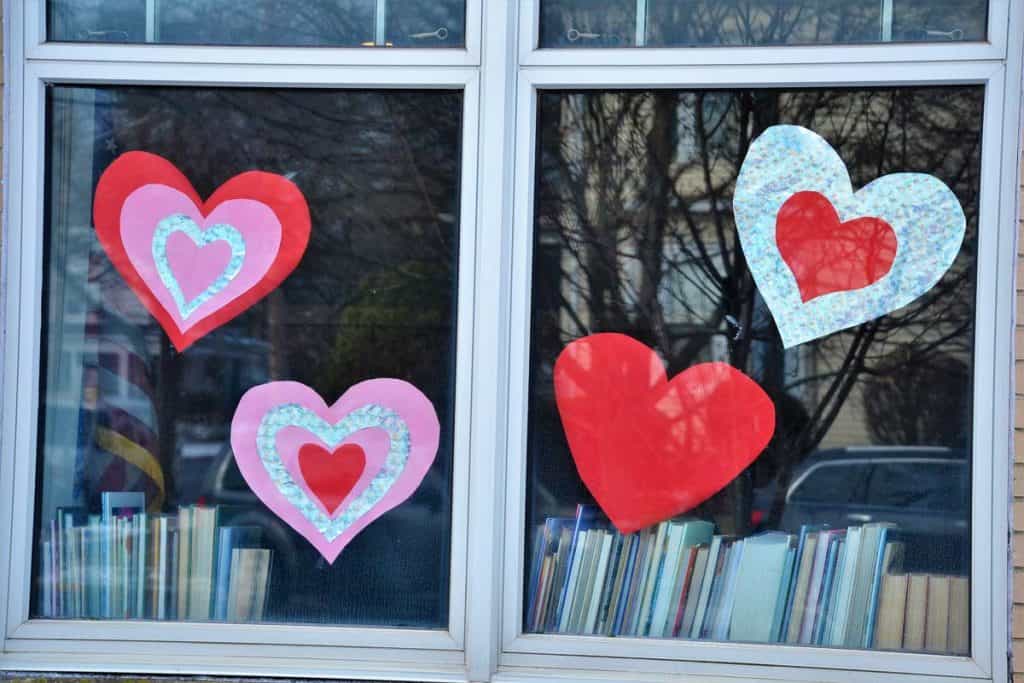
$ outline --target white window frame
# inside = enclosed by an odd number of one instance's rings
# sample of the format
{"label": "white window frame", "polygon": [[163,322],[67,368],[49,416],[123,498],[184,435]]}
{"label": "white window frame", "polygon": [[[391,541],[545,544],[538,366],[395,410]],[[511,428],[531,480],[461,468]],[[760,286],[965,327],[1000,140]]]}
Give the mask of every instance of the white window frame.
{"label": "white window frame", "polygon": [[[604,680],[655,681],[672,677],[714,680],[747,677],[758,680],[803,681],[919,680],[1004,681],[1007,675],[1009,589],[1007,556],[1009,487],[1012,470],[1013,338],[1021,102],[1021,52],[1024,47],[1024,3],[991,0],[987,41],[956,45],[898,44],[761,47],[538,49],[538,2],[521,0],[516,125],[514,212],[512,232],[508,416],[507,490],[502,635],[499,681],[547,680],[560,673],[578,681]],[[526,538],[526,475],[531,291],[538,94],[546,90],[832,87],[977,84],[985,87],[984,103],[975,333],[972,463],[971,656],[864,651],[822,647],[524,633],[522,627],[523,579]]]}
{"label": "white window frame", "polygon": [[[1012,445],[1014,285],[1018,188],[1024,2],[990,0],[988,41],[956,45],[903,45],[642,49],[536,49],[538,0],[468,0],[465,50],[64,44],[44,42],[44,0],[5,0],[4,220],[0,290],[0,545],[10,556],[0,555],[0,670],[73,671],[351,678],[434,681],[659,681],[672,678],[847,681],[1006,681],[1009,622],[1007,547]],[[526,417],[537,92],[548,89],[834,86],[961,83],[985,85],[975,359],[971,658],[785,646],[522,634],[521,617],[525,522]],[[28,613],[39,369],[44,86],[48,82],[352,88],[458,88],[464,95],[450,625],[448,631],[312,626],[29,620]]]}
{"label": "white window frame", "polygon": [[[482,266],[476,227],[494,219],[495,211],[479,203],[480,163],[487,163],[492,145],[481,145],[480,110],[481,0],[467,0],[465,49],[289,48],[45,43],[45,0],[4,0],[5,111],[3,264],[0,273],[2,348],[0,366],[0,546],[0,670],[23,670],[302,676],[453,681],[466,680],[469,671],[491,669],[493,657],[467,662],[467,644],[477,643],[479,630],[470,630],[467,567],[492,561],[494,542],[489,527],[494,515],[482,514],[474,480],[494,478],[486,461],[470,470],[472,408],[475,393],[493,391],[491,384],[476,381],[471,370],[479,353],[478,308],[487,297],[476,297]],[[448,629],[432,630],[340,626],[30,619],[29,615],[39,387],[43,254],[42,230],[45,186],[45,90],[48,85],[128,84],[287,88],[460,90],[463,97],[453,471]]]}

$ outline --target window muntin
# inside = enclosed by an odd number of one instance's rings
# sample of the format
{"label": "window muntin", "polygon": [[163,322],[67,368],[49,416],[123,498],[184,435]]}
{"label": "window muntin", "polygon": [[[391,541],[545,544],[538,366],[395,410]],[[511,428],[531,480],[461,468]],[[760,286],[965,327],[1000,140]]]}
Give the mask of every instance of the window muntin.
{"label": "window muntin", "polygon": [[53,41],[82,42],[284,46],[461,48],[465,43],[465,0],[188,0],[184,2],[145,2],[141,0],[48,0],[48,38]]}
{"label": "window muntin", "polygon": [[[973,319],[982,88],[910,88],[893,89],[754,91],[540,91],[538,113],[538,145],[533,256],[532,321],[527,452],[527,525],[523,614],[525,632],[567,632],[563,627],[530,622],[537,532],[547,519],[573,520],[579,503],[591,503],[569,456],[552,394],[552,363],[565,344],[584,334],[612,331],[633,335],[659,352],[671,377],[697,361],[745,359],[741,366],[773,396],[779,416],[775,437],[764,455],[729,487],[690,514],[716,522],[718,534],[748,534],[770,528],[796,534],[804,524],[845,528],[886,520],[850,505],[816,516],[785,501],[790,482],[815,459],[838,459],[846,448],[875,444],[892,458],[907,455],[887,446],[930,446],[970,469]],[[957,261],[932,293],[862,329],[855,328],[783,352],[775,336],[771,317],[743,277],[732,281],[737,262],[731,212],[732,184],[749,141],[767,125],[786,122],[809,126],[827,137],[848,164],[855,189],[881,175],[899,170],[934,173],[953,188],[968,215],[968,234]],[[905,572],[941,574],[965,587],[970,564],[969,479],[951,495],[940,523],[929,526],[923,514],[893,520],[904,526]],[[732,340],[738,331],[721,316],[745,304],[752,309],[746,341]],[[943,392],[915,393],[916,411],[906,396],[927,375]],[[907,353],[926,338],[930,360]],[[842,358],[851,357],[859,370],[843,379]],[[864,492],[866,472],[850,481]],[[661,225],[661,239],[647,239]],[[800,437],[815,436],[801,448]]]}
{"label": "window muntin", "polygon": [[[184,505],[220,506],[220,525],[257,528],[257,546],[273,551],[265,611],[247,618],[253,621],[446,629],[448,620],[452,503],[452,466],[462,93],[442,90],[342,91],[141,87],[58,87],[50,89],[43,353],[33,617],[176,618],[170,608],[157,615],[145,598],[141,610],[101,611],[80,580],[54,584],[41,549],[54,543],[51,523],[59,509],[79,528],[99,513],[103,491],[142,490],[149,505],[159,496],[154,481],[105,452],[94,427],[140,427],[131,432],[157,460],[165,481],[163,514],[173,514]],[[117,274],[98,245],[91,224],[91,199],[97,176],[118,153],[142,148],[170,159],[183,170],[203,197],[236,173],[257,168],[290,176],[308,200],[315,228],[302,263],[276,291],[179,355]],[[441,446],[432,468],[414,496],[360,532],[332,566],[254,497],[237,473],[228,443],[228,425],[240,395],[251,386],[278,378],[306,382],[330,402],[357,381],[385,375],[414,382],[433,402],[442,426]],[[94,588],[96,579],[84,569],[74,576]],[[81,545],[94,538],[81,529],[70,534]]]}
{"label": "window muntin", "polygon": [[830,0],[811,2],[803,0],[591,0],[541,0],[540,48],[653,47],[860,44],[867,43],[985,41],[988,0]]}

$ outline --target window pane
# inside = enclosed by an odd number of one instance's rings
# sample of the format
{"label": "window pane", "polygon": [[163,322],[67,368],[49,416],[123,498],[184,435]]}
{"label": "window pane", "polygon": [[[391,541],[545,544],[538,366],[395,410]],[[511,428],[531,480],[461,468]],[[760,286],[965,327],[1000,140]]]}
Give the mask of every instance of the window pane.
{"label": "window pane", "polygon": [[189,0],[173,3],[159,0],[49,0],[49,39],[54,41],[285,46],[336,46],[462,47],[464,43],[465,0]]}
{"label": "window pane", "polygon": [[[446,628],[448,620],[459,194],[462,94],[454,91],[345,91],[59,86],[49,90],[46,244],[36,575],[32,614],[39,617],[186,619]],[[274,291],[179,354],[112,265],[92,226],[92,199],[98,176],[120,153],[147,150],[176,164],[204,198],[236,174],[256,169],[289,177],[306,197],[312,217],[310,244],[296,269]],[[257,498],[237,468],[228,437],[232,416],[244,391],[272,380],[293,380],[311,386],[329,405],[356,382],[379,377],[401,378],[417,386],[434,405],[442,430],[436,459],[412,497],[372,522],[329,565],[312,546]],[[248,571],[232,557],[239,550],[253,550]],[[210,594],[211,603],[197,607],[194,596]]]}
{"label": "window pane", "polygon": [[[534,227],[524,629],[528,632],[711,639],[966,653],[970,556],[970,482],[975,271],[983,91],[978,86],[857,90],[798,90],[543,92],[538,103],[539,150]],[[786,349],[739,248],[732,212],[733,187],[752,138],[778,123],[800,124],[824,136],[848,166],[855,189],[889,172],[920,172],[935,175],[953,190],[967,215],[966,237],[954,264],[928,293],[882,318]],[[777,412],[774,436],[760,456],[716,494],[682,515],[626,535],[616,531],[587,490],[571,451],[555,397],[554,364],[568,344],[589,334],[624,333],[654,350],[670,378],[707,361],[726,362],[749,376],[766,392]],[[917,618],[927,595],[944,595],[931,622],[948,626],[947,635],[926,640]],[[624,444],[622,460],[599,465],[605,475],[638,457]],[[565,384],[585,393],[571,371]],[[645,489],[620,493],[645,501]],[[641,417],[619,409],[623,424]],[[574,371],[587,372],[585,350]],[[610,394],[600,405],[621,406]]]}
{"label": "window pane", "polygon": [[876,43],[881,42],[922,42],[981,41],[986,39],[987,0],[541,0],[540,47],[719,46]]}

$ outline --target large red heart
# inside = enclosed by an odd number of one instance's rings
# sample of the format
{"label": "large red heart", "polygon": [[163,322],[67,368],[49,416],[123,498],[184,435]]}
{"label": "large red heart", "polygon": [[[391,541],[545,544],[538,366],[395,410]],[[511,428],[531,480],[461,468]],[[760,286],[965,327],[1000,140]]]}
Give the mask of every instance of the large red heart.
{"label": "large red heart", "polygon": [[890,271],[897,252],[897,239],[892,227],[883,219],[875,217],[862,217],[841,222],[833,204],[821,193],[810,191],[794,193],[781,207],[776,218],[776,242],[781,256],[795,277],[804,303],[824,294],[863,288],[881,279]]}
{"label": "large red heart", "polygon": [[324,506],[329,515],[333,515],[360,478],[366,466],[366,456],[362,447],[354,443],[346,443],[335,449],[333,453],[316,444],[306,444],[301,447],[298,454],[299,468],[308,487]]}
{"label": "large red heart", "polygon": [[569,344],[560,354],[554,367],[554,386],[558,408],[571,452],[582,480],[604,512],[622,533],[628,533],[694,508],[727,485],[761,453],[775,430],[775,408],[766,393],[749,377],[727,364],[715,362],[695,365],[668,381],[663,364],[653,350],[636,340],[621,334],[605,333],[584,337]]}
{"label": "large red heart", "polygon": [[[102,174],[95,191],[93,217],[98,239],[118,272],[162,327],[180,352],[204,335],[237,316],[272,291],[293,271],[303,256],[309,240],[311,222],[308,206],[300,190],[284,176],[258,171],[245,172],[227,180],[204,203],[185,176],[170,161],[150,153],[135,151],[120,155]],[[198,235],[216,233],[216,227],[203,224],[206,218],[217,224],[224,216],[239,218],[230,229],[240,236],[247,251],[237,277],[238,282],[226,284],[184,325],[181,312],[168,305],[168,288],[154,275],[156,238],[150,240],[158,221],[183,214]],[[183,291],[202,291],[217,275],[198,274],[199,270],[217,261],[213,253],[205,254],[203,259],[189,261],[186,250],[170,248],[167,256],[170,267],[191,269],[177,280]],[[202,252],[215,252],[222,238],[195,245]],[[172,246],[175,239],[181,247],[181,236],[175,232],[166,242]],[[269,223],[275,230],[271,237],[261,227]],[[169,206],[167,217],[160,212],[163,205]],[[245,218],[258,219],[247,225]]]}

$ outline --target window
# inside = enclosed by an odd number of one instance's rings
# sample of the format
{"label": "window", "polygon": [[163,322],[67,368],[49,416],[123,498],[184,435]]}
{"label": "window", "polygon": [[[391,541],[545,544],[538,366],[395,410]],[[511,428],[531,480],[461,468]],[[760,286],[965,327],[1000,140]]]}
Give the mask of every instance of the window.
{"label": "window", "polygon": [[[689,606],[695,618],[687,637],[878,648],[871,632],[871,583],[858,565],[883,563],[886,551],[897,556],[874,581],[905,574],[905,567],[964,584],[969,581],[968,504],[952,472],[964,473],[970,462],[971,383],[966,370],[972,363],[976,225],[983,92],[976,87],[832,90],[546,92],[540,96],[534,253],[532,317],[527,500],[528,539],[548,537],[546,549],[531,540],[523,565],[538,568],[547,559],[553,579],[527,574],[524,629],[537,632],[684,638]],[[956,261],[929,295],[869,323],[785,350],[739,251],[730,195],[746,151],[741,145],[760,134],[758,122],[801,123],[835,141],[857,187],[897,169],[949,177],[968,217],[967,235]],[[600,519],[585,519],[594,504],[570,455],[568,417],[556,407],[552,359],[572,340],[607,331],[627,334],[656,350],[672,375],[708,360],[724,361],[754,377],[776,405],[775,436],[754,463],[718,493],[686,513],[688,518],[622,536]],[[617,572],[625,583],[630,560],[614,561],[637,546],[632,563],[650,573],[613,595]],[[767,589],[787,595],[759,608],[742,603],[746,593]],[[685,586],[690,554],[696,568],[707,543],[709,568]],[[674,529],[693,535],[689,550],[657,539]],[[811,562],[808,597],[802,596],[797,554]],[[936,444],[935,455],[950,456],[945,479],[922,447]],[[966,633],[968,603],[962,602],[948,613]],[[654,449],[669,448],[668,436],[632,432],[638,452],[645,438],[665,440]],[[832,545],[832,559],[811,557],[813,542]],[[804,633],[781,634],[785,621],[802,619]],[[846,590],[854,571],[862,573],[861,586]],[[751,619],[767,624],[764,631],[742,628]],[[818,586],[811,574],[818,561],[825,571]],[[557,535],[571,528],[567,550]],[[582,565],[561,568],[582,552]],[[772,544],[774,560],[758,545]],[[927,549],[932,563],[916,556]]]}
{"label": "window", "polygon": [[809,3],[798,0],[730,0],[723,2],[716,0],[544,0],[541,7],[541,47],[658,47],[736,45],[798,45],[839,43],[977,41],[985,37],[986,0],[962,2],[918,0],[831,0]]}
{"label": "window", "polygon": [[[742,680],[1002,681],[1009,677],[1006,554],[1016,217],[1024,7],[1008,0],[369,0],[295,1],[35,0],[5,3],[4,219],[0,284],[0,670],[419,681]],[[822,166],[762,151],[783,126],[835,156],[856,191],[899,172],[941,183],[949,195],[912,202],[912,189],[885,195],[896,211],[850,213],[813,182]],[[905,252],[949,258],[928,287],[882,311],[850,291],[923,280]],[[779,222],[830,218],[815,194],[827,199],[839,237],[780,238]],[[901,222],[953,204],[962,212],[963,240],[943,240],[933,221]],[[806,302],[836,301],[827,324],[779,308],[779,290]],[[771,214],[770,242],[749,242],[751,206]],[[806,181],[775,206],[782,171]],[[804,271],[790,246],[818,259]]]}
{"label": "window", "polygon": [[[40,420],[42,471],[74,474],[40,478],[33,615],[50,618],[224,620],[366,624],[437,629],[447,627],[455,370],[461,93],[448,91],[330,91],[136,87],[83,88],[58,86],[49,90],[51,186],[46,314]],[[179,354],[106,258],[91,226],[90,209],[67,179],[89,183],[124,150],[143,149],[175,161],[206,197],[236,169],[253,167],[286,174],[301,187],[317,224],[311,253],[273,295]],[[391,374],[415,383],[434,403],[447,438],[417,495],[400,509],[408,518],[391,515],[356,537],[352,548],[331,565],[238,482],[228,432],[235,407],[247,389],[274,379],[295,379],[330,397],[363,380]],[[267,560],[253,579],[243,582],[231,570],[232,550],[250,545]],[[70,386],[49,387],[47,360],[74,351],[81,357]],[[137,492],[141,506],[117,517],[106,503],[123,490]],[[203,519],[216,514],[215,558],[199,557],[209,531]],[[231,611],[230,594],[253,592],[251,609]],[[192,112],[200,112],[219,127],[194,126]],[[131,545],[120,570],[113,544]],[[175,562],[191,569],[189,580],[175,571]],[[189,561],[169,555],[192,547]],[[133,467],[132,451],[147,465]]]}
{"label": "window", "polygon": [[48,0],[48,36],[55,41],[88,42],[301,46],[464,47],[465,0],[422,1],[389,3],[385,0],[343,0],[339,2],[316,1],[258,2],[195,0],[183,3],[168,3],[116,0],[109,2],[66,0]]}

